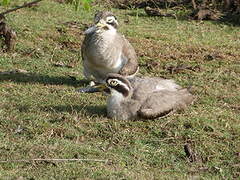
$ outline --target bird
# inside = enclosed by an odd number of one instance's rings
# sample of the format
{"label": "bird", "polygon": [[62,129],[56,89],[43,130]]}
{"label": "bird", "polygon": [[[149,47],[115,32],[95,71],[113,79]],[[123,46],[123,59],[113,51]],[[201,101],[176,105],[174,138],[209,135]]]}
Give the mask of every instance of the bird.
{"label": "bird", "polygon": [[93,79],[97,82],[103,83],[106,78],[108,73],[117,73],[129,78],[134,77],[137,73],[139,68],[136,53],[133,47],[127,39],[123,35],[118,32],[118,28],[119,24],[116,17],[112,12],[108,11],[101,11],[96,13],[94,17],[94,24],[90,27],[84,32],[85,36],[81,47],[81,51],[83,68],[83,73],[86,79],[92,80]]}
{"label": "bird", "polygon": [[91,92],[96,92],[103,91],[107,92],[106,90],[107,88],[109,94],[107,100],[107,114],[109,118],[120,120],[139,119],[152,119],[157,118],[164,117],[170,113],[175,111],[184,109],[190,104],[194,101],[194,96],[189,92],[187,88],[182,88],[180,85],[176,84],[174,80],[170,79],[166,79],[158,77],[136,77],[129,79],[119,74],[113,73],[109,73],[104,83],[97,85],[93,88]]}

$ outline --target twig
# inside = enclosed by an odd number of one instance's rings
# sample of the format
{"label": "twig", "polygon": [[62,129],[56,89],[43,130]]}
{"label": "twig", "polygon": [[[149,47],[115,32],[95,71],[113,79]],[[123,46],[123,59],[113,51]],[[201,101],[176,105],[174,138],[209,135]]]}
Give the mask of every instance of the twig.
{"label": "twig", "polygon": [[92,159],[42,159],[38,158],[36,159],[27,159],[11,160],[0,160],[0,163],[4,163],[19,162],[27,162],[42,161],[52,161],[59,162],[74,161],[85,161],[100,162],[105,162],[105,164],[108,160]]}
{"label": "twig", "polygon": [[220,70],[218,73],[210,82],[213,82],[218,79],[220,75],[224,72],[224,70]]}
{"label": "twig", "polygon": [[43,0],[36,0],[34,1],[33,1],[29,3],[25,3],[21,6],[16,7],[8,10],[4,12],[0,13],[0,16],[2,16],[9,13],[17,10],[25,7],[29,7]]}
{"label": "twig", "polygon": [[189,158],[190,162],[195,162],[197,160],[196,155],[192,150],[189,144],[185,144],[184,146],[184,150],[186,154],[187,157]]}
{"label": "twig", "polygon": [[197,8],[197,6],[195,0],[192,0],[192,5],[194,10],[198,9]]}

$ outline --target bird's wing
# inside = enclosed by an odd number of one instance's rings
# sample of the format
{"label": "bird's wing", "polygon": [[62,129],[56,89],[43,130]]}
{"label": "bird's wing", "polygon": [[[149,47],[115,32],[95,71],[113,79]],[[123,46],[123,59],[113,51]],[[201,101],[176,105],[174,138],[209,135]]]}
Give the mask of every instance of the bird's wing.
{"label": "bird's wing", "polygon": [[120,71],[119,74],[123,75],[124,76],[130,76],[136,74],[138,70],[138,64],[137,57],[136,53],[134,49],[127,39],[126,40],[124,36],[122,36],[122,45],[123,43],[122,54],[123,58],[127,60],[126,64],[123,67]]}
{"label": "bird's wing", "polygon": [[145,118],[154,118],[164,116],[174,110],[183,109],[189,104],[193,102],[193,96],[186,90],[188,89],[180,89],[182,90],[174,91],[159,91],[154,93],[149,96],[143,104],[138,112],[139,116]]}
{"label": "bird's wing", "polygon": [[[134,89],[134,92],[132,98],[135,99],[146,99],[148,96],[150,94],[161,91],[177,91],[183,88],[177,84],[172,80],[164,79],[160,77],[143,77],[141,78],[135,77],[131,79],[130,80],[131,84]],[[144,96],[143,94],[147,94],[147,97],[146,95]]]}
{"label": "bird's wing", "polygon": [[81,52],[82,60],[84,61],[86,57],[87,52],[88,54],[87,50],[91,44],[90,43],[93,37],[94,31],[88,29],[95,28],[92,26],[85,31],[85,32],[89,30],[91,32],[85,33],[84,32],[85,36],[82,43],[81,48]]}
{"label": "bird's wing", "polygon": [[81,46],[81,53],[82,61],[86,60],[85,59],[86,47],[88,43],[89,39],[89,36],[88,38],[89,35],[86,35],[84,38],[84,39]]}

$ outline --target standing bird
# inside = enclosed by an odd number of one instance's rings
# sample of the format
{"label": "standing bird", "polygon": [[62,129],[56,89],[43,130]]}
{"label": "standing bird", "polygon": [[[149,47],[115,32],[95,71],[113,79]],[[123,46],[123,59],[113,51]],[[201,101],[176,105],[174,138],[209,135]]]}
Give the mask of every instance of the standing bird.
{"label": "standing bird", "polygon": [[88,79],[94,78],[98,82],[104,82],[104,80],[107,76],[108,73],[117,73],[122,75],[126,77],[133,77],[138,71],[138,66],[137,57],[134,49],[127,39],[124,36],[117,32],[118,22],[115,16],[111,12],[105,11],[96,14],[94,18],[94,25],[85,31],[85,38],[82,45],[81,49],[83,64],[83,70],[84,76]]}
{"label": "standing bird", "polygon": [[193,95],[190,94],[187,89],[183,88],[175,83],[173,80],[169,80],[158,77],[135,77],[129,80],[121,75],[112,73],[107,76],[105,83],[100,85],[96,86],[97,91],[104,91],[106,87],[110,90],[110,94],[107,100],[107,113],[110,118],[123,120],[141,118],[150,119],[160,117],[168,114],[173,111],[183,109],[188,105],[192,103],[194,99]]}

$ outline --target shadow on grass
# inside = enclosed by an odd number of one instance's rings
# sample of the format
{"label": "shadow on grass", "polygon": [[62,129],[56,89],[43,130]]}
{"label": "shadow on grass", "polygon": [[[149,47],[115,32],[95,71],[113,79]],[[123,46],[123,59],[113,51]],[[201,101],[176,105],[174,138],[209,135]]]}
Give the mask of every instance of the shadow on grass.
{"label": "shadow on grass", "polygon": [[240,14],[233,15],[231,14],[226,14],[226,15],[222,17],[219,21],[215,21],[216,23],[220,23],[228,25],[239,26],[240,26]]}
{"label": "shadow on grass", "polygon": [[82,105],[60,105],[56,106],[47,106],[42,108],[43,111],[56,112],[63,113],[61,112],[66,112],[70,114],[73,114],[78,113],[78,112],[82,114],[91,116],[95,115],[102,116],[106,117],[107,115],[106,106],[102,105],[97,106],[93,105],[84,106]]}
{"label": "shadow on grass", "polygon": [[30,73],[10,73],[8,74],[0,74],[0,82],[7,81],[12,81],[18,83],[36,83],[54,85],[65,85],[77,87],[82,86],[84,86],[88,84],[88,81],[86,80],[76,80],[75,78],[64,76],[52,76],[40,74]]}

